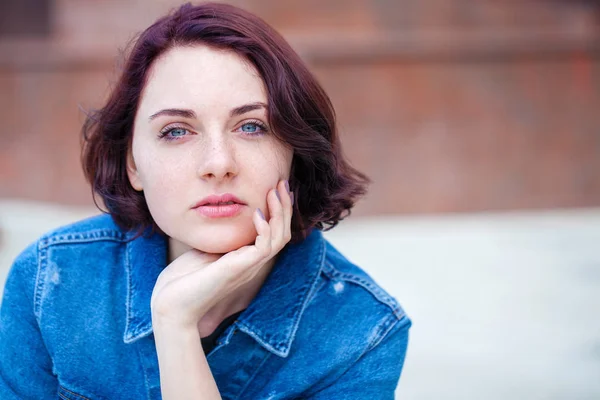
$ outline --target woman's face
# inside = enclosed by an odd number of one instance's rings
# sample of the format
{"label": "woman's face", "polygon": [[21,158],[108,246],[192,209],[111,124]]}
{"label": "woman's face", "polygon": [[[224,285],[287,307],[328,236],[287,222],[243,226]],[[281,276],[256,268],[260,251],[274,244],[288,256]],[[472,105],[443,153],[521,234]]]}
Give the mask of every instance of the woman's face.
{"label": "woman's face", "polygon": [[172,48],[155,61],[151,67],[135,118],[132,146],[128,160],[128,177],[135,190],[143,190],[149,209],[157,225],[171,238],[190,246],[209,253],[226,253],[253,242],[256,236],[251,214],[259,207],[269,220],[265,195],[282,179],[289,179],[293,150],[275,138],[267,125],[267,95],[262,79],[253,66],[235,53],[199,45]]}

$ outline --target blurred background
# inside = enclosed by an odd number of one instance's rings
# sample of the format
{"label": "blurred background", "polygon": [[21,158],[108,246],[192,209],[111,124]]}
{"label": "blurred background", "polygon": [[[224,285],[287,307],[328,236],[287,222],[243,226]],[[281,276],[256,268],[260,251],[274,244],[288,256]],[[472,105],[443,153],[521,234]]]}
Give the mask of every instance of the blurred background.
{"label": "blurred background", "polygon": [[[282,33],[307,62],[329,94],[338,113],[341,135],[349,160],[374,180],[368,196],[359,203],[351,217],[327,235],[337,246],[372,275],[401,302],[413,320],[411,342],[397,398],[410,399],[600,399],[600,59],[600,1],[590,0],[250,0],[229,2],[257,13]],[[135,34],[180,2],[169,0],[0,0],[0,284],[18,251],[44,231],[97,212],[79,164],[79,132],[86,110],[101,106],[115,80],[120,51]]]}

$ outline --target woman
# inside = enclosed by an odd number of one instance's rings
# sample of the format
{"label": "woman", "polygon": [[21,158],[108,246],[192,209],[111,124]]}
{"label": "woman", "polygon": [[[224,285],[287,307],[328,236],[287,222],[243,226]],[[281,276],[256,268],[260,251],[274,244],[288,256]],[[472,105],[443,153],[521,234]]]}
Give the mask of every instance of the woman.
{"label": "woman", "polygon": [[78,222],[45,235],[18,256],[7,279],[0,318],[0,398],[5,399],[119,399],[293,399],[393,399],[405,356],[410,321],[396,301],[377,286],[367,274],[340,255],[321,235],[321,229],[335,226],[364,192],[367,179],[343,160],[330,100],[288,44],[262,20],[233,6],[216,4],[186,5],[159,20],[140,35],[131,50],[121,76],[103,109],[89,116],[84,126],[83,167],[95,193],[104,202],[109,214]]}

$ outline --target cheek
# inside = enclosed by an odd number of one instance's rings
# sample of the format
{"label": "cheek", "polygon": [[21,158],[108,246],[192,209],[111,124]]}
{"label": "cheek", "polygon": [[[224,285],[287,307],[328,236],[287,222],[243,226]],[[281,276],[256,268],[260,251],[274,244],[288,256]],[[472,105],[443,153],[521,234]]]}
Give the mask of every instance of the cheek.
{"label": "cheek", "polygon": [[282,154],[280,158],[280,165],[281,175],[282,179],[289,179],[290,175],[292,162],[293,158],[293,149],[289,148],[286,148],[282,150]]}
{"label": "cheek", "polygon": [[145,187],[144,194],[147,206],[154,221],[164,233],[172,237],[177,231],[177,223],[182,206],[183,200],[187,197],[182,192],[182,185],[169,174],[165,172],[154,171],[152,176],[147,176],[148,181]]}
{"label": "cheek", "polygon": [[170,191],[178,182],[178,178],[184,174],[186,162],[185,158],[179,155],[162,152],[151,146],[146,146],[144,151],[140,151],[135,158],[139,176],[144,186],[144,191],[159,191],[163,190]]}
{"label": "cheek", "polygon": [[291,163],[287,162],[287,157],[282,157],[281,153],[271,153],[271,154],[259,156],[251,162],[247,168],[252,176],[253,186],[258,189],[266,196],[266,194],[270,189],[275,188],[279,181],[285,179],[289,179],[290,167]]}
{"label": "cheek", "polygon": [[267,219],[271,217],[267,203],[267,193],[276,186],[280,180],[289,179],[293,150],[281,147],[276,149],[269,147],[268,151],[263,148],[262,151],[255,153],[254,157],[247,159],[246,169],[251,177],[251,187],[254,188],[256,201],[255,206],[261,208]]}
{"label": "cheek", "polygon": [[279,143],[272,139],[273,142],[265,143],[257,153],[252,163],[257,170],[261,170],[260,175],[264,178],[268,178],[273,186],[276,185],[279,180],[289,178],[293,153],[292,149]]}
{"label": "cheek", "polygon": [[174,210],[173,203],[184,197],[182,192],[187,185],[185,185],[185,170],[183,169],[182,160],[169,160],[152,153],[147,152],[144,157],[140,159],[137,165],[138,169],[138,173],[143,185],[143,189],[145,198],[151,213],[157,222],[161,219],[161,215],[168,215],[169,210]]}

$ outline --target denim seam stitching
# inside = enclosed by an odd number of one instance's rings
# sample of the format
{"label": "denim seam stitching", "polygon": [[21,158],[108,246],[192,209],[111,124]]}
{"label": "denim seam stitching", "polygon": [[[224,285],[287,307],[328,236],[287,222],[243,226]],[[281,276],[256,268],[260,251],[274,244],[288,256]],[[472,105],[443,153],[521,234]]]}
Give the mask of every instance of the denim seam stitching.
{"label": "denim seam stitching", "polygon": [[111,230],[102,229],[100,230],[95,230],[86,232],[82,232],[65,234],[56,234],[44,237],[40,242],[41,249],[53,245],[75,243],[84,243],[109,240],[107,241],[117,241],[121,242],[125,241],[125,236],[122,232]]}
{"label": "denim seam stitching", "polygon": [[[131,246],[127,245],[125,253],[126,278],[127,286],[127,294],[125,308],[126,306],[126,319],[124,337],[124,341],[127,342],[127,341],[132,342],[135,335],[130,332],[131,312],[131,301],[132,291],[131,274],[132,276],[131,267],[131,259],[130,254],[131,250]],[[130,334],[131,338],[127,336]]]}
{"label": "denim seam stitching", "polygon": [[375,348],[399,322],[400,320],[390,316],[387,318],[378,325],[379,334],[377,336],[369,345],[365,353]]}
{"label": "denim seam stitching", "polygon": [[399,320],[406,314],[394,298],[388,295],[381,289],[368,281],[353,274],[343,273],[335,268],[328,260],[325,265],[329,268],[323,272],[331,278],[337,278],[360,285],[369,291],[377,300],[391,308],[394,314],[397,318]]}
{"label": "denim seam stitching", "polygon": [[34,290],[34,300],[33,309],[38,325],[42,326],[41,325],[41,316],[42,312],[41,307],[42,299],[43,287],[45,280],[45,265],[47,257],[47,248],[43,246],[40,240],[37,247],[37,267]]}
{"label": "denim seam stitching", "polygon": [[325,279],[321,279],[320,278],[319,283],[314,289],[309,300],[309,304],[315,298],[317,293],[324,287],[327,282]]}
{"label": "denim seam stitching", "polygon": [[[74,392],[61,385],[58,386],[63,389],[63,390],[76,397],[79,399],[86,400],[92,400],[87,397]],[[60,396],[60,393],[59,394]]]}

